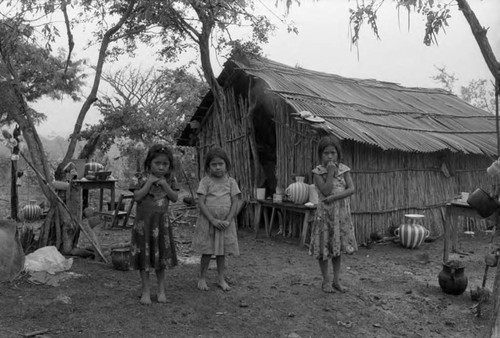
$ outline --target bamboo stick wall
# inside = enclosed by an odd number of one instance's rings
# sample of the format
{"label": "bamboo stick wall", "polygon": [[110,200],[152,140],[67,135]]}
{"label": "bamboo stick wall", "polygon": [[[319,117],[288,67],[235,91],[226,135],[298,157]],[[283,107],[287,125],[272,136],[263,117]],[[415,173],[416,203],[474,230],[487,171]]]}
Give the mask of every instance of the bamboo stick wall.
{"label": "bamboo stick wall", "polygon": [[284,189],[294,182],[296,176],[305,176],[307,183],[312,184],[312,176],[311,171],[316,159],[317,132],[313,129],[307,123],[301,122],[288,112],[288,107],[284,105],[282,101],[277,101],[274,106],[277,142],[277,147],[276,151],[278,161],[277,166],[277,176],[278,186]]}
{"label": "bamboo stick wall", "polygon": [[249,199],[253,190],[253,181],[252,162],[249,138],[254,136],[249,133],[251,121],[248,115],[248,108],[246,102],[241,98],[236,98],[232,90],[228,89],[225,93],[225,105],[226,111],[221,112],[212,106],[213,111],[209,112],[201,127],[200,133],[198,134],[199,140],[198,152],[199,154],[199,170],[200,176],[204,175],[204,162],[205,156],[209,149],[215,146],[221,147],[227,152],[231,162],[232,168],[229,174],[236,179],[242,193],[242,198],[245,200]]}
{"label": "bamboo stick wall", "polygon": [[[351,209],[356,230],[356,236],[359,243],[366,243],[373,231],[387,232],[390,226],[398,226],[403,223],[405,214],[414,213],[425,214],[424,226],[431,231],[432,236],[442,235],[445,216],[445,204],[462,191],[471,192],[480,186],[486,190],[493,185],[485,171],[492,161],[486,156],[445,153],[407,153],[399,151],[384,151],[378,148],[347,141],[343,141],[344,162],[350,167],[356,192],[351,198]],[[277,158],[287,160],[277,162],[277,174],[279,185],[286,187],[293,182],[293,174],[305,174],[311,183],[311,169],[319,163],[316,146],[319,139],[319,133],[309,125],[298,121],[283,103],[275,102],[275,115],[277,135]],[[484,221],[477,221],[478,225],[484,225]]]}
{"label": "bamboo stick wall", "polygon": [[[351,198],[351,207],[358,243],[366,243],[373,231],[386,232],[390,226],[398,226],[404,222],[404,215],[410,213],[425,214],[424,226],[431,231],[432,237],[443,234],[444,212],[444,205],[461,191],[471,192],[478,187],[487,188],[492,186],[492,182],[487,178],[485,171],[492,161],[485,156],[445,153],[408,153],[397,151],[384,151],[378,148],[346,140],[342,143],[344,155],[344,163],[350,167],[356,192]],[[204,172],[204,157],[209,148],[215,145],[222,146],[228,153],[233,165],[232,176],[236,178],[242,192],[242,198],[247,201],[253,197],[255,185],[254,160],[251,147],[255,144],[252,121],[246,101],[241,98],[236,99],[230,89],[226,93],[226,112],[211,111],[203,123],[199,135],[200,174]],[[311,169],[318,164],[317,145],[321,132],[295,117],[290,107],[281,100],[274,100],[272,106],[277,137],[276,156],[276,175],[279,187],[284,189],[293,182],[296,175],[304,175],[307,183],[312,183]]]}

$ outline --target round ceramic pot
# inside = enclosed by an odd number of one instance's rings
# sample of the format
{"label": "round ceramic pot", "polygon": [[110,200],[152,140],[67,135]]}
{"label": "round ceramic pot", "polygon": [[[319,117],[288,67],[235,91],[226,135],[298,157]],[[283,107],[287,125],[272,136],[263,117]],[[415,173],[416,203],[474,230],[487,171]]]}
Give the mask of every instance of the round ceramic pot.
{"label": "round ceramic pot", "polygon": [[116,249],[112,249],[111,253],[112,263],[114,268],[118,270],[126,271],[130,270],[131,266],[131,261],[130,263],[131,258],[130,249],[128,248],[114,248]]}
{"label": "round ceramic pot", "polygon": [[304,182],[304,177],[298,176],[295,183],[293,183],[286,188],[285,192],[289,200],[296,204],[303,204],[309,201],[309,185]]}
{"label": "round ceramic pot", "polygon": [[29,204],[24,206],[21,210],[23,216],[25,220],[30,221],[34,221],[39,219],[41,215],[41,211],[42,211],[39,205],[38,206],[35,200],[30,200]]}
{"label": "round ceramic pot", "polygon": [[465,266],[459,261],[449,261],[443,264],[443,268],[439,274],[438,277],[439,284],[441,288],[445,293],[455,295],[459,295],[463,293],[466,289],[468,284],[468,279],[464,272]]}
{"label": "round ceramic pot", "polygon": [[84,175],[85,176],[86,176],[90,173],[88,172],[93,172],[93,173],[104,170],[104,166],[101,164],[92,160],[91,161],[85,164]]}
{"label": "round ceramic pot", "polygon": [[399,236],[401,245],[407,248],[414,249],[418,248],[424,240],[424,239],[428,237],[430,232],[420,224],[418,220],[423,218],[423,215],[415,214],[408,214],[404,216],[407,218],[406,223],[402,225],[397,229],[394,230],[394,235]]}

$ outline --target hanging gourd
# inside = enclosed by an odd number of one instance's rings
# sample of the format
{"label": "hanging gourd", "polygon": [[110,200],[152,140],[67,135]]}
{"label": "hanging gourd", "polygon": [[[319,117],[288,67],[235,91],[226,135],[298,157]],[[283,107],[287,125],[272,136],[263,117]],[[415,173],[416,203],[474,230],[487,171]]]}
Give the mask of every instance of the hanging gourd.
{"label": "hanging gourd", "polygon": [[296,182],[289,185],[285,192],[289,200],[296,204],[303,204],[309,201],[309,186],[304,181],[304,176],[296,176]]}
{"label": "hanging gourd", "polygon": [[36,204],[36,200],[30,200],[29,204],[25,205],[21,210],[23,218],[28,221],[35,221],[39,219],[42,211],[40,206]]}

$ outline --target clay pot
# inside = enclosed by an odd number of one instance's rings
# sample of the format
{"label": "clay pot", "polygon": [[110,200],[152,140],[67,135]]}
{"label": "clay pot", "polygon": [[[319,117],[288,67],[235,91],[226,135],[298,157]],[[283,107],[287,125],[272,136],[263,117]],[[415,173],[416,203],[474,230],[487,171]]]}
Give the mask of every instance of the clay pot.
{"label": "clay pot", "polygon": [[485,255],[485,262],[487,266],[492,267],[496,267],[498,264],[499,258],[500,257],[496,255],[496,252],[492,252],[494,253],[489,253]]}
{"label": "clay pot", "polygon": [[21,210],[23,216],[25,220],[30,221],[34,221],[39,219],[41,215],[41,211],[42,211],[39,205],[37,205],[36,200],[30,200],[29,204],[24,206]]}
{"label": "clay pot", "polygon": [[300,176],[296,176],[296,182],[289,185],[285,192],[289,200],[296,204],[303,204],[309,201],[309,186],[304,181],[304,177]]}
{"label": "clay pot", "polygon": [[459,261],[449,261],[443,264],[443,268],[438,277],[439,284],[441,288],[445,293],[455,295],[459,295],[463,293],[466,289],[468,284],[468,279],[464,272],[465,266]]}
{"label": "clay pot", "polygon": [[131,269],[131,261],[130,263],[131,258],[130,249],[128,248],[114,248],[116,249],[112,249],[111,253],[112,263],[114,268],[118,270],[127,271]]}
{"label": "clay pot", "polygon": [[424,240],[426,238],[429,236],[430,232],[420,224],[417,221],[425,216],[418,214],[408,214],[404,216],[408,219],[405,224],[401,225],[399,228],[394,230],[394,235],[399,236],[401,245],[407,248],[414,249],[418,248]]}
{"label": "clay pot", "polygon": [[487,192],[480,188],[478,188],[472,193],[468,196],[467,203],[471,206],[478,212],[481,217],[486,218],[490,216],[500,207],[497,203]]}

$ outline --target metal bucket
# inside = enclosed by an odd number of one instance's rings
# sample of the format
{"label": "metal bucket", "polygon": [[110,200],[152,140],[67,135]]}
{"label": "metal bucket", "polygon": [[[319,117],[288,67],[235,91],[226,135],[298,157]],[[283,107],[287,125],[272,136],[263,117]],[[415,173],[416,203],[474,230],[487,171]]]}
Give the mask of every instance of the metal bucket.
{"label": "metal bucket", "polygon": [[481,217],[486,218],[492,215],[500,206],[487,192],[480,188],[477,188],[474,192],[470,194],[466,202],[471,206],[478,212]]}

